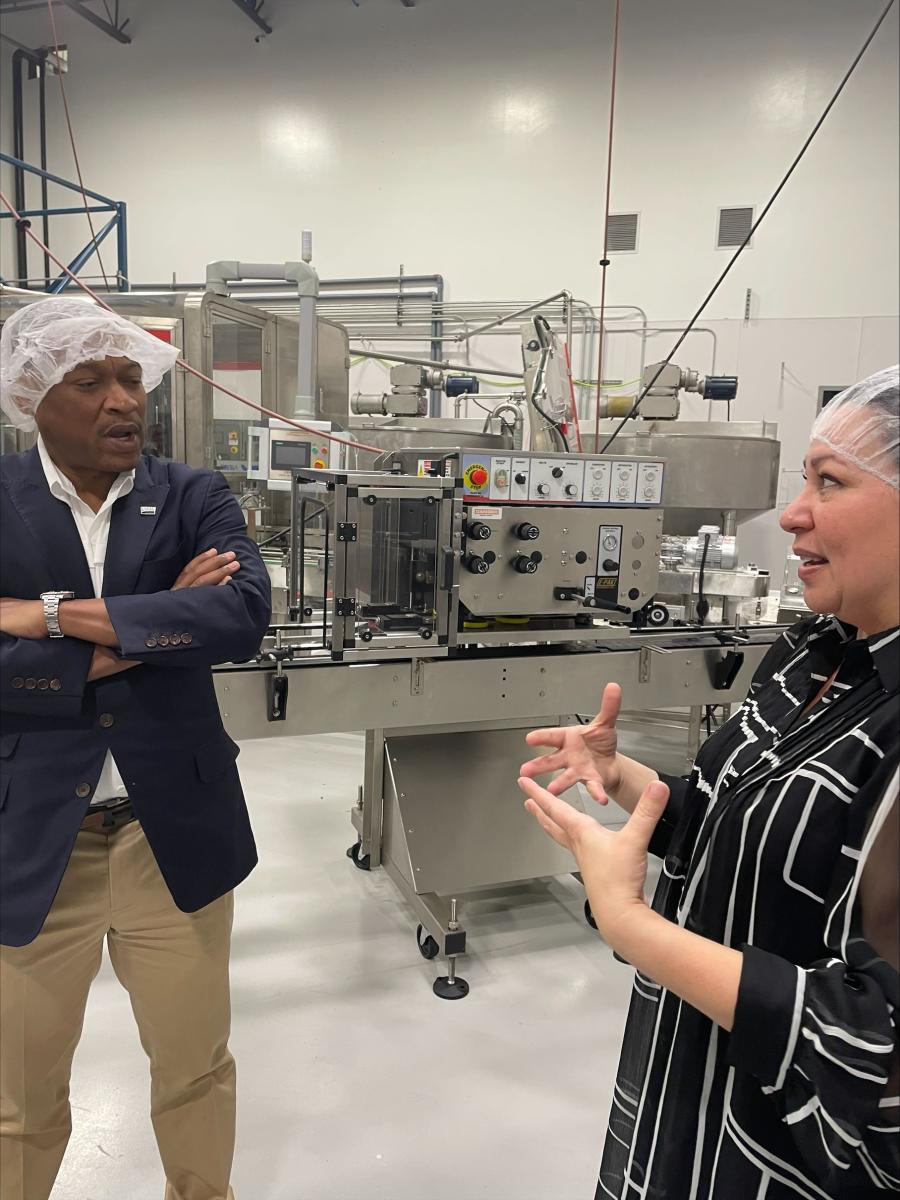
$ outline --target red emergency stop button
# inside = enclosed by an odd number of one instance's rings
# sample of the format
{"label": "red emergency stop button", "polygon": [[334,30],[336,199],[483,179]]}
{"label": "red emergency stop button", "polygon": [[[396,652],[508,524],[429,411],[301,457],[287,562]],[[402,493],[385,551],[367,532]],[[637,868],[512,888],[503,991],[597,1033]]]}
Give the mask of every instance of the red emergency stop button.
{"label": "red emergency stop button", "polygon": [[484,487],[489,478],[487,470],[481,466],[473,466],[469,473],[469,480],[471,485],[475,488],[480,488]]}

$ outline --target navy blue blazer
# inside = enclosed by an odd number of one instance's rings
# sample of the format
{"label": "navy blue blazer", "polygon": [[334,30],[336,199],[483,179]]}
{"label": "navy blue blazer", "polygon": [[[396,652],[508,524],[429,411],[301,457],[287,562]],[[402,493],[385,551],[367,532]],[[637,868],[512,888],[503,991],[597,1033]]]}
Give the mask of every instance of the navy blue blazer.
{"label": "navy blue blazer", "polygon": [[[256,866],[256,850],[236,765],[238,748],[224,730],[213,687],[211,665],[253,657],[270,620],[270,582],[256,544],[247,534],[241,510],[221,474],[142,456],[131,492],[113,504],[102,592],[124,656],[142,664],[105,680],[86,682],[93,646],[73,638],[33,640],[0,636],[0,944],[24,946],[36,937],[53,902],[108,750],[113,753],[135,811],[178,908],[194,912],[236,886]],[[51,494],[36,450],[0,457],[0,596],[31,599],[48,590],[72,590],[79,599],[95,594],[82,545],[70,508]],[[242,567],[227,586],[169,590],[183,567],[195,556],[211,547],[235,551]]]}

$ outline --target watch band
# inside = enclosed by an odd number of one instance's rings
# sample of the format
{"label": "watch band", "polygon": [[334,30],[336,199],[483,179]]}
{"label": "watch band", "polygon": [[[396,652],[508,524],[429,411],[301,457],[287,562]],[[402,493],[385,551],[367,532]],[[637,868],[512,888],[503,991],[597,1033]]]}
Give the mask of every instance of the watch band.
{"label": "watch band", "polygon": [[50,638],[60,638],[64,636],[60,628],[58,617],[59,605],[61,601],[73,599],[75,594],[70,591],[42,593],[40,597],[43,603],[43,612]]}

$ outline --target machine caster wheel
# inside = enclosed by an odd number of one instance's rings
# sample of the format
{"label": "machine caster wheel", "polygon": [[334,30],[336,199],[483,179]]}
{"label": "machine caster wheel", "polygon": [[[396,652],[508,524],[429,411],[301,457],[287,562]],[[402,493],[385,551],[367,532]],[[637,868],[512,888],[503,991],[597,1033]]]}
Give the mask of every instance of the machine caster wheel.
{"label": "machine caster wheel", "polygon": [[597,925],[593,915],[590,903],[587,898],[584,903],[584,912],[585,920],[592,929],[597,930]]}
{"label": "machine caster wheel", "polygon": [[469,992],[469,985],[464,979],[457,977],[451,981],[445,976],[436,979],[433,985],[433,992],[437,997],[450,1000],[464,998]]}
{"label": "machine caster wheel", "polygon": [[346,854],[360,871],[370,871],[370,855],[361,855],[361,843],[359,840],[346,850]]}
{"label": "machine caster wheel", "polygon": [[424,931],[423,925],[419,924],[416,930],[416,940],[419,951],[423,958],[427,960],[432,960],[438,956],[439,952],[439,946],[435,939],[430,935],[426,935],[423,940],[422,935]]}

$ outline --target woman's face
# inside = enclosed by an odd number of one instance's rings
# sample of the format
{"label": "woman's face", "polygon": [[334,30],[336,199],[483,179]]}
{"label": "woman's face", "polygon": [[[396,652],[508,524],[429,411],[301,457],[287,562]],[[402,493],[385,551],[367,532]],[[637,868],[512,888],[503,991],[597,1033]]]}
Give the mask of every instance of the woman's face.
{"label": "woman's face", "polygon": [[824,443],[813,441],[805,459],[806,488],[783,512],[780,523],[784,530],[794,535],[793,552],[803,560],[799,573],[807,606],[816,613],[830,613],[858,628],[861,634],[870,635],[900,624],[900,494],[896,488],[847,461]]}

